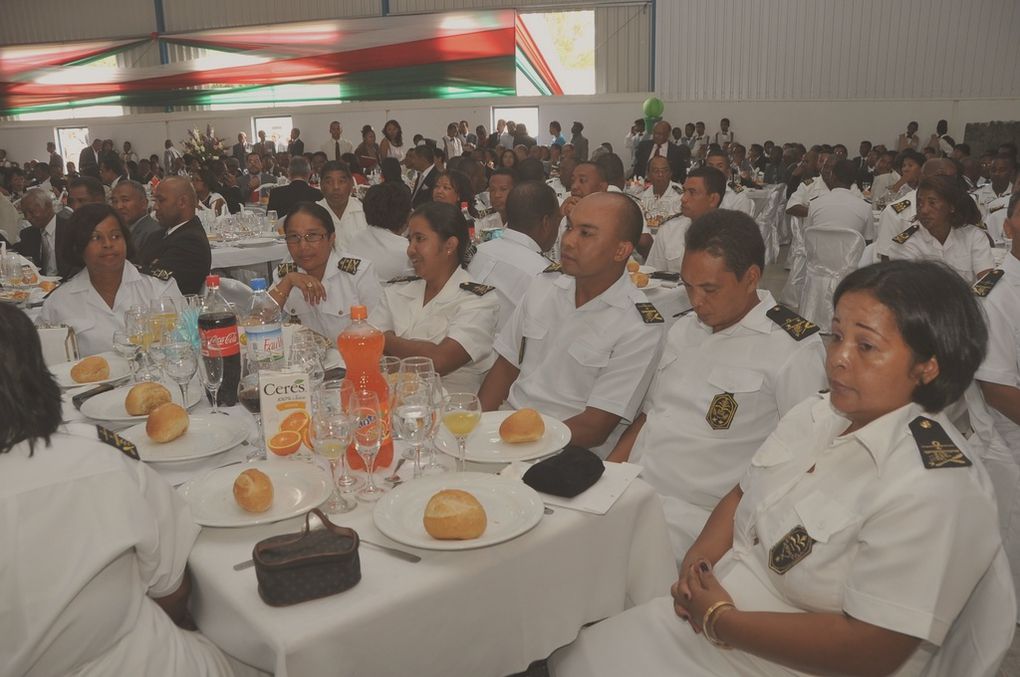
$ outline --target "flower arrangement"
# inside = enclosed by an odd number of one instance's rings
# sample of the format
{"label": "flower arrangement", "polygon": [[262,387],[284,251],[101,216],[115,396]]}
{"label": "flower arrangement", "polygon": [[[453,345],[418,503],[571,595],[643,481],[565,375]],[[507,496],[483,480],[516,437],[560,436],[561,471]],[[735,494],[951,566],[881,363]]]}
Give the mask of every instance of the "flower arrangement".
{"label": "flower arrangement", "polygon": [[194,156],[204,165],[213,160],[223,159],[226,155],[226,149],[221,138],[217,138],[211,125],[207,125],[205,132],[195,129],[190,130],[187,138],[183,141],[184,153]]}

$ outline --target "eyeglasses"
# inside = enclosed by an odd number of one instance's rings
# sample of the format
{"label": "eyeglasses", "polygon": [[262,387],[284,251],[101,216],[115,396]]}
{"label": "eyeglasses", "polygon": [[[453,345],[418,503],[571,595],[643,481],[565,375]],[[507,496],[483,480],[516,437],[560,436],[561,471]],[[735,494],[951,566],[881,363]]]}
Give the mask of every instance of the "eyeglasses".
{"label": "eyeglasses", "polygon": [[309,243],[318,243],[328,238],[328,234],[315,232],[311,233],[307,233],[303,235],[299,234],[287,234],[284,239],[287,244],[298,244],[303,240]]}

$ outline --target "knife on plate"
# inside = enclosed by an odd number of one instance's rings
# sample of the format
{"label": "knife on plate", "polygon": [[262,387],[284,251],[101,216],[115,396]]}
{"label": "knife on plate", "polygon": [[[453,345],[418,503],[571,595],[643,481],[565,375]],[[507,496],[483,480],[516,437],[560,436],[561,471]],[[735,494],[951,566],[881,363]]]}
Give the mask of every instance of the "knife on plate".
{"label": "knife on plate", "polygon": [[72,403],[76,410],[80,410],[82,405],[86,400],[114,389],[116,386],[112,383],[106,383],[78,394],[72,397]]}

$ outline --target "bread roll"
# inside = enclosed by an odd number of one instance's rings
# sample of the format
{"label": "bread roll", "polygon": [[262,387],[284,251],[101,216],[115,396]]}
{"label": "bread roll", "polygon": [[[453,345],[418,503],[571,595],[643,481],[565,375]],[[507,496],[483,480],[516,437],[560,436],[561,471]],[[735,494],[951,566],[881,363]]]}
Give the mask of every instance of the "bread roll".
{"label": "bread roll", "polygon": [[125,408],[128,414],[134,416],[148,415],[156,406],[172,401],[171,394],[165,387],[160,384],[151,382],[144,382],[136,385],[131,388],[125,400]]}
{"label": "bread roll", "polygon": [[536,410],[528,408],[522,408],[505,419],[500,426],[499,433],[502,440],[507,443],[514,444],[532,442],[538,440],[544,435],[545,429],[544,422],[540,414]]}
{"label": "bread roll", "polygon": [[640,268],[640,264],[638,262],[631,259],[627,263],[626,265],[628,272],[635,273],[633,272],[638,272]]}
{"label": "bread roll", "polygon": [[274,489],[270,478],[260,470],[252,468],[244,471],[236,478],[233,487],[233,492],[235,500],[241,508],[248,512],[257,513],[265,512],[271,507],[274,496]]}
{"label": "bread roll", "polygon": [[441,540],[468,540],[477,538],[484,533],[487,523],[486,513],[480,502],[470,492],[454,489],[447,489],[439,492],[431,497],[425,509],[423,520],[425,530],[434,538]]}
{"label": "bread roll", "polygon": [[639,288],[642,288],[647,286],[649,282],[649,275],[644,273],[638,272],[633,272],[630,274],[633,283]]}
{"label": "bread roll", "polygon": [[92,356],[84,359],[73,366],[70,371],[70,375],[73,380],[78,383],[88,383],[100,381],[108,379],[110,374],[110,368],[106,359],[100,356]]}
{"label": "bread roll", "polygon": [[175,403],[167,402],[156,407],[149,414],[146,425],[146,432],[149,438],[158,443],[167,443],[182,436],[187,431],[189,424],[189,417],[187,411]]}

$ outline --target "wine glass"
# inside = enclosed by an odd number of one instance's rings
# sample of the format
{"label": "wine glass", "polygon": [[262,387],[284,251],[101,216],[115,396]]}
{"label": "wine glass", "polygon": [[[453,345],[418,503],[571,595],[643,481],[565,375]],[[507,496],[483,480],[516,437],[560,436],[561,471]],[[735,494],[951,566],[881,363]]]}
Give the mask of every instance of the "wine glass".
{"label": "wine glass", "polygon": [[353,432],[355,448],[365,463],[368,485],[358,492],[358,498],[366,503],[378,500],[386,490],[375,485],[374,478],[374,462],[379,450],[383,434],[383,422],[381,418],[381,408],[377,394],[366,390],[354,390],[350,397],[349,413],[353,421]]}
{"label": "wine glass", "polygon": [[178,318],[178,310],[177,305],[174,299],[168,296],[163,296],[151,301],[149,307],[149,315],[151,320],[162,327],[162,332],[172,332],[176,329]]}
{"label": "wine glass", "polygon": [[315,453],[326,459],[329,463],[333,490],[324,508],[330,513],[342,513],[352,511],[356,506],[356,502],[345,500],[338,485],[337,466],[342,464],[346,471],[345,457],[351,437],[352,421],[343,411],[324,406],[314,412],[311,423],[311,439]]}
{"label": "wine glass", "polygon": [[481,405],[477,396],[470,393],[451,393],[444,401],[443,408],[442,421],[447,430],[456,438],[458,445],[458,471],[464,472],[466,463],[466,441],[481,419]]}
{"label": "wine glass", "polygon": [[207,356],[203,354],[199,362],[199,367],[198,371],[201,383],[206,391],[212,406],[212,414],[220,413],[218,406],[218,392],[221,386],[223,377],[223,356]]}
{"label": "wine glass", "polygon": [[412,374],[417,375],[431,373],[436,373],[432,359],[427,357],[413,356],[402,359],[399,371],[400,374]]}
{"label": "wine glass", "polygon": [[187,389],[198,368],[198,359],[194,348],[190,342],[184,341],[174,341],[164,346],[163,352],[165,356],[165,368],[167,375],[178,384],[181,394],[181,405],[187,409],[188,404]]}
{"label": "wine glass", "polygon": [[295,337],[290,349],[288,366],[297,367],[308,374],[309,381],[312,392],[315,393],[325,380],[325,370],[320,352],[313,336],[305,332],[299,332]]}
{"label": "wine glass", "polygon": [[166,357],[165,347],[172,342],[171,338],[172,328],[169,332],[166,328],[166,317],[155,316],[150,313],[147,317],[148,333],[148,355],[156,370],[157,379],[165,373]]}
{"label": "wine glass", "polygon": [[[349,418],[349,410],[351,395],[354,388],[352,382],[346,379],[330,379],[325,381],[318,391],[313,403],[313,413],[321,410],[341,414]],[[361,488],[365,484],[362,480],[351,475],[348,469],[346,452],[341,458],[341,476],[335,480],[341,492],[352,492]]]}
{"label": "wine glass", "polygon": [[152,336],[148,319],[148,310],[142,305],[132,305],[125,313],[125,330],[128,334],[131,342],[139,347],[140,362],[137,373],[137,380],[146,381],[158,380],[158,374],[153,370],[155,366],[149,353],[149,348],[152,341]]}
{"label": "wine glass", "polygon": [[414,477],[420,477],[422,473],[421,453],[422,447],[432,426],[432,414],[430,409],[432,405],[431,389],[433,384],[428,377],[411,376],[399,380],[395,385],[395,390],[393,414],[394,428],[401,434],[401,438],[409,441],[411,445],[410,453],[414,463]]}
{"label": "wine glass", "polygon": [[135,342],[127,330],[116,330],[113,335],[112,340],[114,352],[119,356],[127,361],[131,372],[132,382],[138,383],[138,373],[139,367],[138,360],[141,350],[140,346]]}
{"label": "wine glass", "polygon": [[428,448],[428,459],[422,469],[423,475],[433,475],[448,472],[452,469],[439,457],[435,444],[435,437],[439,430],[443,411],[445,395],[440,376],[434,373],[429,373],[419,377],[425,380],[429,385],[428,393],[429,399],[430,426],[427,434]]}
{"label": "wine glass", "polygon": [[257,437],[253,449],[247,454],[246,460],[250,461],[267,459],[263,441],[263,430],[261,416],[260,391],[259,384],[259,371],[261,364],[254,351],[249,350],[242,353],[242,361],[241,373],[238,383],[238,400],[256,421]]}

